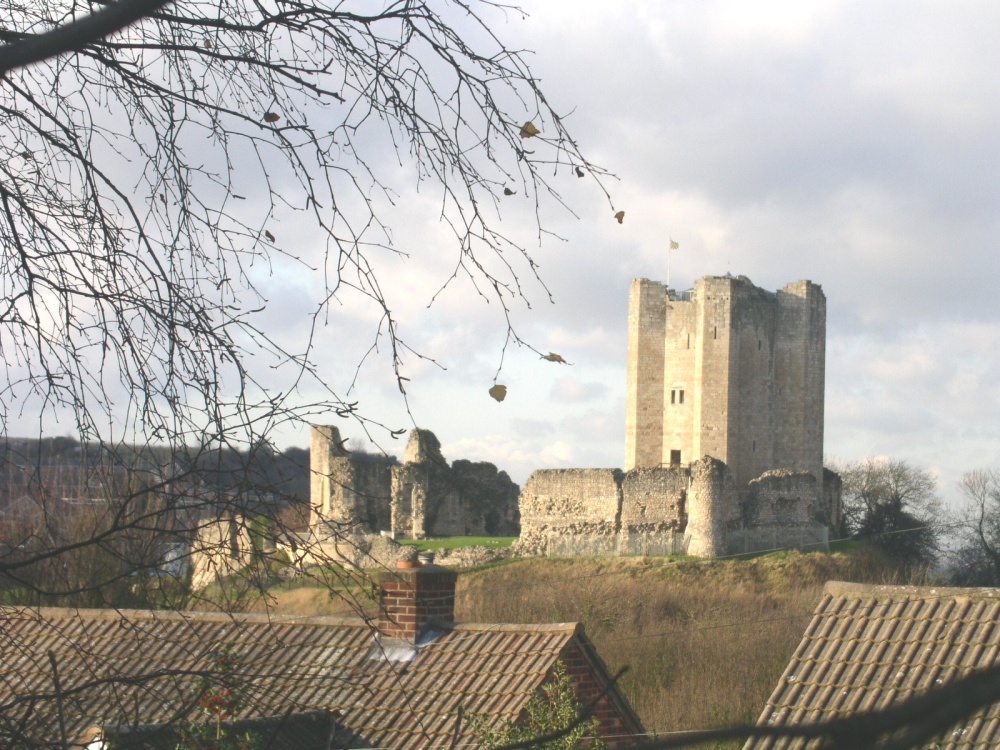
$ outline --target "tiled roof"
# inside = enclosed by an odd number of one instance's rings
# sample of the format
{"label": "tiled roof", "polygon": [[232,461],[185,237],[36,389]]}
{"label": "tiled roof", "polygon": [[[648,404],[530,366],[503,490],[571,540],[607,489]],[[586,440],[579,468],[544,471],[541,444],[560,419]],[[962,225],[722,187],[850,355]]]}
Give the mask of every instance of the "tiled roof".
{"label": "tiled roof", "polygon": [[57,704],[61,704],[68,739],[80,737],[88,727],[167,723],[180,719],[197,720],[200,715],[193,699],[200,676],[211,672],[220,645],[232,645],[240,674],[248,686],[249,703],[243,717],[282,715],[288,711],[331,710],[348,746],[411,748],[445,746],[452,741],[460,708],[465,731],[470,717],[485,715],[495,722],[515,717],[571,643],[590,648],[578,624],[534,625],[452,625],[416,648],[403,642],[375,642],[372,627],[361,619],[330,617],[292,617],[206,613],[1,608],[0,619],[0,737],[10,737],[24,721],[22,734],[42,742],[58,742]]}
{"label": "tiled roof", "polygon": [[[758,725],[794,725],[819,722],[883,709],[986,666],[1000,663],[1000,590],[898,586],[877,586],[832,582],[826,585],[823,597],[802,640],[758,720]],[[936,747],[986,748],[1000,746],[1000,704],[994,704],[943,734]],[[816,747],[800,739],[762,739],[748,741],[744,749]]]}

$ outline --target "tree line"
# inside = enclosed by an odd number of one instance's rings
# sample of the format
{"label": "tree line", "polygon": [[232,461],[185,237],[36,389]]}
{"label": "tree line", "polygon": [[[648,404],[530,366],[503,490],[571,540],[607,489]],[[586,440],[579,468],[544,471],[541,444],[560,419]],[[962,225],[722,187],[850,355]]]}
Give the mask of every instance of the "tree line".
{"label": "tree line", "polygon": [[902,571],[909,574],[935,569],[937,579],[961,586],[1000,586],[1000,470],[991,468],[976,469],[965,473],[959,485],[961,503],[957,508],[947,509],[942,504],[934,474],[906,460],[887,458],[867,458],[859,461],[832,463],[829,467],[840,475],[843,482],[843,513],[838,537],[856,539],[877,550]]}

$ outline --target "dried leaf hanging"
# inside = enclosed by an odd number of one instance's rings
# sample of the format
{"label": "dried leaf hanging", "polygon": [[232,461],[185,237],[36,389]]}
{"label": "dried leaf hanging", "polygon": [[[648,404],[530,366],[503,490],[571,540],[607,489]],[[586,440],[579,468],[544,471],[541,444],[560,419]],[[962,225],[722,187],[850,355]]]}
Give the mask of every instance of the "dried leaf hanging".
{"label": "dried leaf hanging", "polygon": [[542,355],[541,359],[556,363],[567,364],[567,365],[571,364],[566,361],[562,356],[553,352],[551,352],[546,355]]}
{"label": "dried leaf hanging", "polygon": [[505,399],[507,392],[506,386],[501,384],[494,384],[489,390],[489,395],[497,401],[501,402]]}
{"label": "dried leaf hanging", "polygon": [[622,225],[625,214],[624,210],[619,210],[621,211],[616,212],[614,216],[618,223]]}
{"label": "dried leaf hanging", "polygon": [[502,193],[506,196],[511,196],[515,194],[515,191],[507,187],[505,187]]}
{"label": "dried leaf hanging", "polygon": [[520,138],[529,138],[537,135],[541,132],[531,121],[526,121],[520,130]]}
{"label": "dried leaf hanging", "polygon": [[207,49],[212,49],[213,45],[212,41],[209,39],[205,39],[203,42],[203,47]]}
{"label": "dried leaf hanging", "polygon": [[266,239],[271,242],[275,242],[275,236],[269,231],[265,230],[264,234],[265,234]]}
{"label": "dried leaf hanging", "polygon": [[273,123],[277,122],[282,118],[278,113],[269,112],[264,115],[263,119],[267,123]]}

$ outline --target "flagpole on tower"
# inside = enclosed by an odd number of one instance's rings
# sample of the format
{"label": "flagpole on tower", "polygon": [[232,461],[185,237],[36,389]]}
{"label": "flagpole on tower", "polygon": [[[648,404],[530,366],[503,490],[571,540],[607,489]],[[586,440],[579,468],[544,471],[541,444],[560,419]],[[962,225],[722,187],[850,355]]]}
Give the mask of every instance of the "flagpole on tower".
{"label": "flagpole on tower", "polygon": [[670,252],[679,248],[679,244],[670,237],[667,253],[666,285],[667,289],[670,290]]}

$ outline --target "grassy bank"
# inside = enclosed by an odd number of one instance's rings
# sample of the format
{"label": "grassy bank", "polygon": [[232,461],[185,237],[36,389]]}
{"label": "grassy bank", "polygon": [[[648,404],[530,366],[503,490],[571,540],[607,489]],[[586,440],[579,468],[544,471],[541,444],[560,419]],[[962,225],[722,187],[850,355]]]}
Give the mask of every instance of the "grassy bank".
{"label": "grassy bank", "polygon": [[551,561],[533,560],[464,576],[460,581],[457,618],[461,620],[534,622],[581,621],[611,671],[630,667],[621,685],[648,729],[666,732],[728,725],[755,720],[795,647],[828,579],[859,577],[856,563],[847,555],[792,554],[745,561],[709,562],[677,562],[661,559]]}
{"label": "grassy bank", "polygon": [[474,546],[482,546],[493,549],[499,549],[509,547],[516,541],[518,537],[484,537],[466,536],[464,537],[452,537],[437,539],[397,539],[398,544],[414,547],[420,551],[430,551],[451,550]]}

